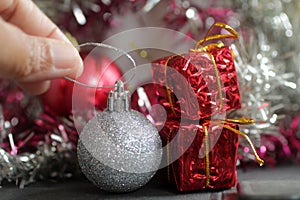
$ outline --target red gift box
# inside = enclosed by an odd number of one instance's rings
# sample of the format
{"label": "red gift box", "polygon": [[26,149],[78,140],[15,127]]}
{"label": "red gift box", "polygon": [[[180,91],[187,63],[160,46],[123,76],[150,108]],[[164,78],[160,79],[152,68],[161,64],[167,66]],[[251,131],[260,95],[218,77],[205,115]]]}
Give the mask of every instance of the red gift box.
{"label": "red gift box", "polygon": [[[168,121],[160,132],[161,136],[165,138],[170,142],[167,147],[168,161],[175,161],[167,168],[173,172],[169,174],[171,180],[175,180],[178,191],[190,191],[206,189],[227,189],[235,186],[237,180],[236,167],[237,152],[239,140],[239,135],[225,128],[221,125],[210,125],[206,126],[208,135],[205,134],[204,123],[186,122],[180,124],[178,121]],[[224,125],[229,126],[235,129],[239,129],[237,125],[224,123]]]}
{"label": "red gift box", "polygon": [[[232,53],[230,47],[226,46],[222,43],[208,45],[200,48],[193,49],[189,53],[181,55],[175,55],[160,59],[153,62],[153,81],[157,88],[155,93],[158,97],[155,99],[164,107],[167,112],[167,120],[163,128],[160,132],[163,143],[167,145],[167,162],[171,163],[172,173],[177,187],[179,191],[188,191],[206,189],[224,189],[233,187],[237,182],[236,169],[237,149],[238,145],[239,135],[244,136],[250,144],[252,149],[254,148],[249,138],[243,133],[239,132],[237,124],[249,124],[254,120],[240,119],[234,120],[230,119],[226,120],[210,119],[216,118],[217,114],[224,116],[227,112],[241,107],[237,78]],[[237,33],[226,25],[218,23],[213,26],[219,26],[229,31],[234,35],[226,35],[208,36],[198,44],[202,45],[206,40],[225,38],[229,37],[233,38],[237,38]],[[260,163],[263,163],[254,150],[255,156]]]}
{"label": "red gift box", "polygon": [[[233,59],[230,47],[226,46],[220,47],[214,46],[206,52],[191,52],[187,54],[168,57],[157,60],[153,62],[153,82],[157,84],[166,86],[170,91],[170,95],[166,90],[159,93],[161,103],[169,102],[169,98],[173,99],[172,106],[166,106],[168,114],[175,118],[178,117],[186,118],[194,120],[206,118],[213,115],[240,108],[241,106],[237,77]],[[199,109],[195,110],[198,106]]]}

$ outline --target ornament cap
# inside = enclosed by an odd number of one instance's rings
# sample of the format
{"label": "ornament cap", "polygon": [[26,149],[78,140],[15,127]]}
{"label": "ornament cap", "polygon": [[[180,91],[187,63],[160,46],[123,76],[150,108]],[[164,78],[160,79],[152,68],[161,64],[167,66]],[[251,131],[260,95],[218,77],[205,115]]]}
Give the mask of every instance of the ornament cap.
{"label": "ornament cap", "polygon": [[130,106],[129,95],[130,97],[129,91],[124,89],[124,84],[121,80],[117,80],[114,86],[114,90],[109,92],[109,94],[107,103],[107,107],[108,111],[115,111],[117,112],[128,111],[130,110]]}

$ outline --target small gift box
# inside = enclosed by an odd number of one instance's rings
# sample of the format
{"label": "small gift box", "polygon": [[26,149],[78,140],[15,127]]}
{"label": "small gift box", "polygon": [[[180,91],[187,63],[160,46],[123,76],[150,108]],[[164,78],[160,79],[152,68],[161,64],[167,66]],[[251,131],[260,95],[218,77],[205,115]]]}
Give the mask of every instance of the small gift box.
{"label": "small gift box", "polygon": [[[157,86],[156,94],[158,103],[164,106],[167,113],[167,119],[160,133],[163,143],[167,148],[168,163],[171,163],[172,174],[179,191],[187,191],[207,189],[224,189],[233,187],[236,183],[237,179],[236,170],[237,148],[240,134],[246,138],[250,144],[258,161],[262,164],[263,162],[257,155],[251,142],[248,136],[238,130],[237,124],[251,124],[254,120],[242,119],[225,119],[226,112],[240,108],[241,106],[238,84],[233,57],[230,47],[226,46],[222,43],[215,43],[199,47],[199,45],[203,45],[207,40],[227,38],[237,38],[238,34],[227,24],[217,23],[212,26],[208,33],[214,28],[218,26],[227,30],[231,34],[223,34],[211,36],[207,36],[197,44],[196,48],[191,50],[189,53],[181,55],[174,55],[154,61],[153,64],[153,77],[154,87]],[[219,119],[222,115],[224,119]]]}
{"label": "small gift box", "polygon": [[[219,45],[213,45],[206,49],[206,51],[200,50],[194,50],[187,54],[173,56],[160,59],[153,62],[153,82],[159,85],[167,86],[170,91],[170,95],[165,91],[159,94],[161,103],[163,104],[171,99],[172,99],[172,106],[166,107],[169,115],[173,117],[181,117],[196,120],[206,118],[213,115],[231,110],[240,108],[241,106],[238,84],[234,63],[231,50],[229,46],[224,46],[220,42]],[[197,101],[190,101],[194,96]],[[200,109],[195,110],[196,106]]]}
{"label": "small gift box", "polygon": [[233,187],[236,183],[237,179],[236,168],[237,150],[238,148],[239,136],[230,130],[221,126],[230,127],[237,130],[239,126],[232,124],[225,123],[219,125],[209,124],[205,122],[201,123],[191,122],[185,122],[180,124],[178,121],[168,121],[160,132],[161,136],[165,138],[169,142],[167,145],[168,161],[170,162],[174,161],[168,170],[172,170],[172,174],[170,174],[175,181],[178,191],[189,191],[207,189],[225,189]]}

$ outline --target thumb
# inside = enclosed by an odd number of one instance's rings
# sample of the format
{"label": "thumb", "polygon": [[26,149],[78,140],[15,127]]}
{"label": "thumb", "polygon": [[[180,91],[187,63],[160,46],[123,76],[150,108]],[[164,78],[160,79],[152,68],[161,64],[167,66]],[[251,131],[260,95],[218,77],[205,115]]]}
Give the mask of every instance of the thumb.
{"label": "thumb", "polygon": [[13,79],[22,87],[29,90],[32,94],[38,94],[46,91],[49,86],[49,80],[66,76],[74,78],[79,76],[82,72],[83,64],[78,52],[73,46],[68,43],[58,40],[47,38],[31,36],[26,34],[16,27],[0,19],[0,43],[2,47],[0,50],[0,78],[9,78]]}

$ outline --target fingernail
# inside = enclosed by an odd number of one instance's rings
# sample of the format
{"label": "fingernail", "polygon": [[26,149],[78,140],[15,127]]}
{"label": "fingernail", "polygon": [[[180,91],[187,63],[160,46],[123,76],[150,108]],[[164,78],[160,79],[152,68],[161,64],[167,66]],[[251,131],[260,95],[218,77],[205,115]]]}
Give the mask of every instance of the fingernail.
{"label": "fingernail", "polygon": [[59,29],[57,29],[56,33],[57,37],[66,42],[72,45],[74,45],[72,43],[66,35]]}
{"label": "fingernail", "polygon": [[64,32],[65,39],[66,37],[68,41],[78,50],[79,46],[79,44],[76,38],[68,32]]}
{"label": "fingernail", "polygon": [[53,61],[55,68],[59,69],[63,69],[72,68],[79,73],[81,73],[83,65],[82,59],[81,58],[78,52],[73,46],[63,42],[56,42],[52,47],[52,51]]}
{"label": "fingernail", "polygon": [[57,31],[55,32],[57,32],[56,36],[62,40],[70,44],[76,48],[78,51],[79,49],[79,44],[76,38],[68,32],[63,32],[59,29],[57,29]]}

